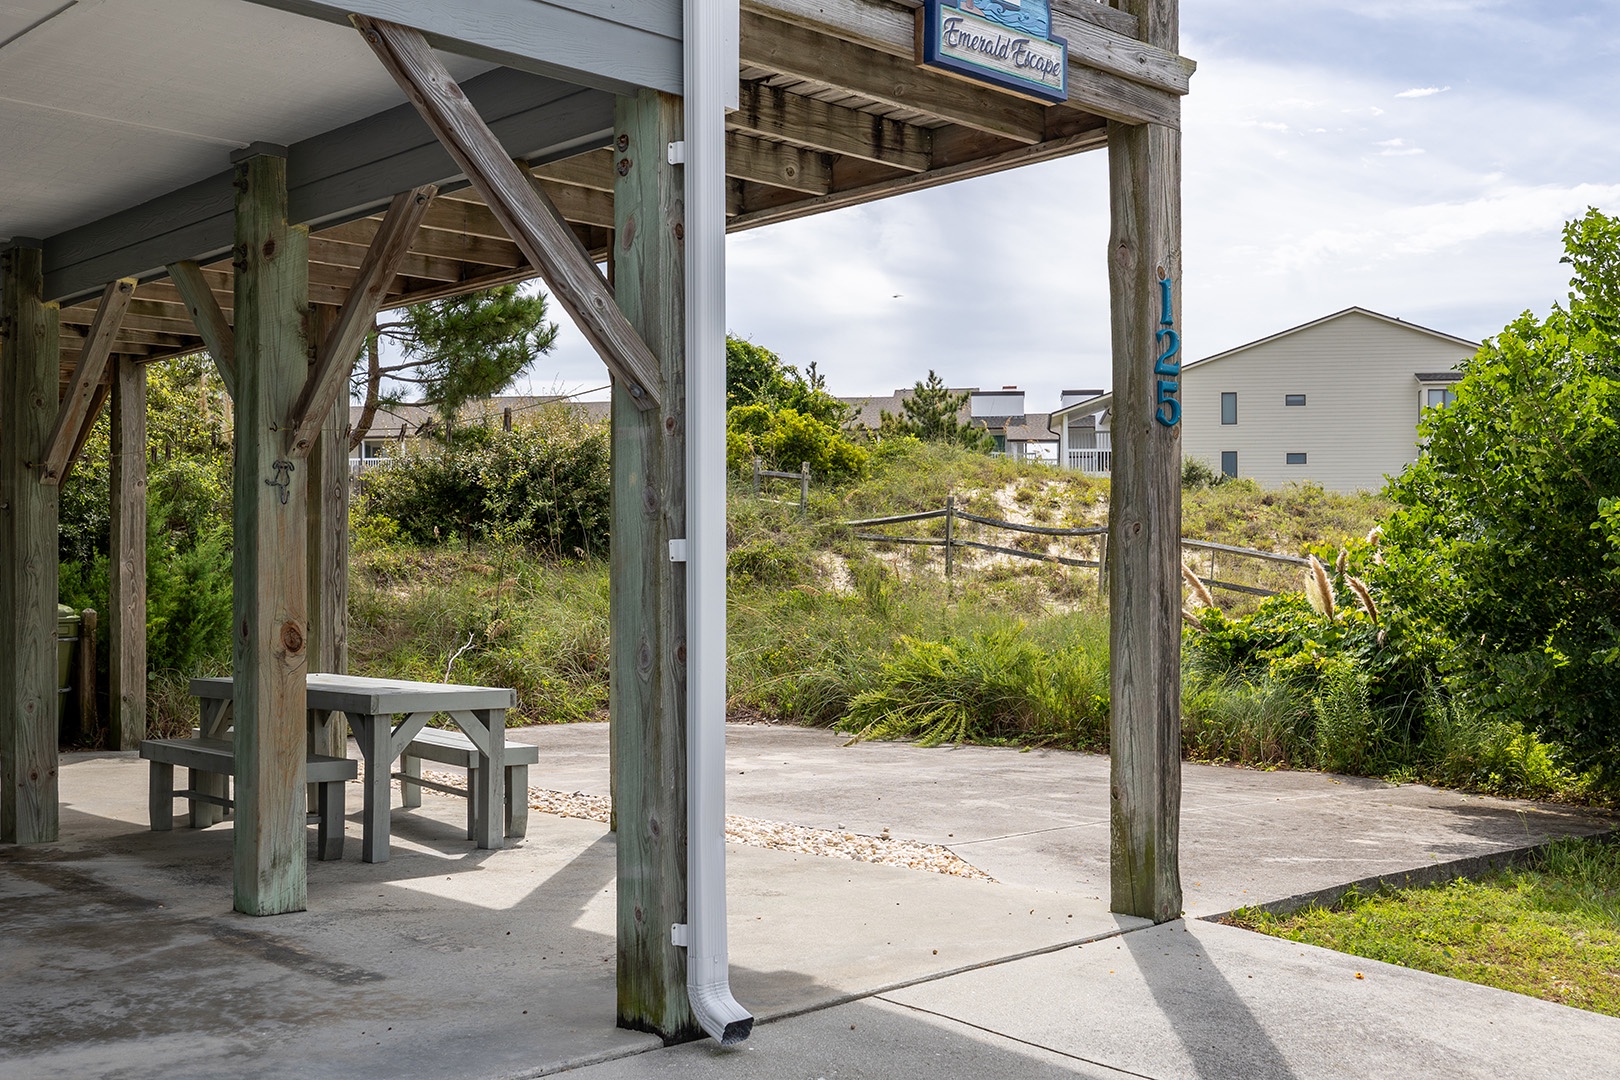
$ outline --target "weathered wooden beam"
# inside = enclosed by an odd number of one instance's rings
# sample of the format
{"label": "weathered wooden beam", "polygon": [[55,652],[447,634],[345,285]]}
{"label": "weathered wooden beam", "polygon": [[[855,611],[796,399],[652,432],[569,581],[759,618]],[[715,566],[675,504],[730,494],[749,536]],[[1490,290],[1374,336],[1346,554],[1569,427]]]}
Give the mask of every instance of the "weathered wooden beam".
{"label": "weathered wooden beam", "polygon": [[794,144],[891,166],[909,172],[922,172],[930,167],[931,134],[927,129],[821,101],[755,82],[741,87],[739,110],[727,116],[728,129],[783,140]]}
{"label": "weathered wooden beam", "polygon": [[[1101,147],[1107,143],[1106,129],[1100,123],[1096,129],[1030,146],[1024,146],[902,177],[878,175],[865,182],[852,176],[848,187],[841,183],[828,195],[810,199],[784,197],[780,191],[765,189],[751,189],[728,224],[728,231],[738,232],[847,206],[857,205],[911,191],[919,190]],[[839,166],[834,166],[835,180],[839,175]]]}
{"label": "weathered wooden beam", "polygon": [[15,240],[0,256],[0,842],[29,844],[56,841],[59,828],[59,806],[56,638],[58,489],[40,484],[34,471],[57,414],[59,358],[57,305],[43,301],[43,253],[35,242]]}
{"label": "weathered wooden beam", "polygon": [[[1163,91],[1185,95],[1194,66],[1192,61],[1084,19],[1055,4],[1051,8],[1052,35],[1066,39],[1072,79],[1085,73],[1072,70],[1077,67],[1117,76]],[[907,58],[915,57],[916,13],[888,0],[743,0],[743,8],[829,36]]]}
{"label": "weathered wooden beam", "polygon": [[217,301],[201,267],[196,262],[182,261],[167,266],[171,282],[182,298],[229,394],[234,398],[236,379],[235,344],[232,326]]}
{"label": "weathered wooden beam", "polygon": [[554,182],[589,188],[611,194],[614,188],[614,168],[615,160],[611,150],[601,149],[536,166],[532,170],[535,175]]}
{"label": "weathered wooden beam", "polygon": [[658,363],[618,309],[605,280],[559,213],[536,187],[528,173],[513,162],[417,30],[356,15],[354,24],[471,182],[547,282],[553,297],[559,301],[631,396],[646,409],[655,409],[664,388],[657,381]]}
{"label": "weathered wooden beam", "polygon": [[120,356],[113,367],[110,439],[110,479],[111,519],[109,531],[109,710],[107,734],[108,749],[134,750],[147,731],[147,374],[145,365]]}
{"label": "weathered wooden beam", "polygon": [[1043,136],[1043,106],[1023,99],[917,67],[915,61],[821,35],[804,28],[744,10],[741,21],[741,46],[743,63],[844,90],[896,108],[914,111],[1028,144],[1039,142]]}
{"label": "weathered wooden beam", "polygon": [[[411,243],[411,253],[458,262],[465,269],[468,264],[475,266],[513,267],[526,264],[526,260],[514,243],[504,237],[496,239],[427,227],[425,219]],[[327,243],[349,245],[361,253],[370,245],[381,223],[379,219],[367,218],[322,231],[319,238]]]}
{"label": "weathered wooden beam", "polygon": [[81,457],[98,419],[110,396],[111,390],[110,382],[106,378],[97,386],[90,403],[89,409],[81,425],[73,446],[61,472],[63,484],[71,476],[73,467]]}
{"label": "weathered wooden beam", "polygon": [[726,135],[726,173],[730,177],[813,195],[825,195],[832,189],[832,164],[827,155],[787,144],[769,141],[734,131]]}
{"label": "weathered wooden beam", "polygon": [[136,283],[134,279],[124,278],[109,284],[104,292],[97,314],[90,326],[66,393],[61,402],[52,431],[47,439],[41,466],[40,482],[50,485],[58,485],[64,475],[69,458],[80,437],[103,377],[127,307],[133,296]]}
{"label": "weathered wooden beam", "polygon": [[[1181,283],[1181,145],[1179,132],[1166,126],[1109,123],[1111,228],[1108,250],[1114,375],[1113,444],[1109,538],[1111,795],[1111,909],[1161,922],[1180,917],[1183,899],[1179,871],[1179,825],[1181,785],[1180,645],[1181,641],[1179,352]],[[1130,0],[1147,40],[1164,48],[1176,47],[1175,0]]]}
{"label": "weathered wooden beam", "polygon": [[681,654],[686,622],[685,568],[669,559],[669,540],[685,536],[685,330],[682,169],[667,163],[666,146],[682,137],[682,105],[678,99],[649,92],[619,100],[617,116],[622,158],[632,163],[616,185],[615,285],[619,305],[660,357],[667,392],[659,411],[642,411],[620,385],[614,387],[612,407],[612,476],[611,714],[617,830],[618,1022],[621,1027],[654,1032],[669,1043],[701,1035],[687,999],[685,950],[672,944],[669,925],[686,922],[687,864],[687,754],[685,675]]}
{"label": "weathered wooden beam", "polygon": [[307,899],[305,820],[305,679],[307,668],[306,487],[297,463],[286,459],[283,427],[306,376],[309,361],[304,326],[307,309],[306,230],[288,224],[285,158],[251,150],[236,163],[236,211],[235,340],[237,360],[233,544],[233,654],[236,803],[233,848],[235,910],[266,916],[305,908]]}
{"label": "weathered wooden beam", "polygon": [[321,345],[287,421],[287,455],[295,461],[305,459],[337,401],[347,401],[346,391],[351,369],[382,305],[419,225],[438,188],[430,184],[399,195],[393,201],[360,266],[346,300]]}

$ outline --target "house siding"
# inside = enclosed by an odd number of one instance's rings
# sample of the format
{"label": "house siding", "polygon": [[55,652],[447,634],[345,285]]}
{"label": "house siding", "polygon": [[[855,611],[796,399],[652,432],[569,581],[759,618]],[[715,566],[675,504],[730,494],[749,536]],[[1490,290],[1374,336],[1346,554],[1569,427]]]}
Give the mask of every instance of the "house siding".
{"label": "house siding", "polygon": [[[1307,479],[1337,491],[1376,490],[1417,457],[1416,427],[1420,411],[1420,386],[1415,373],[1451,371],[1473,353],[1472,347],[1352,309],[1341,316],[1183,369],[1183,457],[1200,459],[1218,471],[1222,452],[1237,452],[1238,474],[1269,487]],[[1221,393],[1238,393],[1238,424],[1221,425]],[[1286,394],[1306,394],[1305,406],[1285,406]],[[1289,453],[1306,454],[1306,464],[1285,464]]]}

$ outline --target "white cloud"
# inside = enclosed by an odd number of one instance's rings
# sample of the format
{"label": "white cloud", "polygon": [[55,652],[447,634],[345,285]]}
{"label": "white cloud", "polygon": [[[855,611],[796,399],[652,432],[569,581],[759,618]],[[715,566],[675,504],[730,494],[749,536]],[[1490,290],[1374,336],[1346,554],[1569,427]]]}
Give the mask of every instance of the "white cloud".
{"label": "white cloud", "polygon": [[1450,85],[1443,87],[1417,87],[1408,89],[1395,94],[1395,98],[1410,99],[1429,97],[1451,91]]}

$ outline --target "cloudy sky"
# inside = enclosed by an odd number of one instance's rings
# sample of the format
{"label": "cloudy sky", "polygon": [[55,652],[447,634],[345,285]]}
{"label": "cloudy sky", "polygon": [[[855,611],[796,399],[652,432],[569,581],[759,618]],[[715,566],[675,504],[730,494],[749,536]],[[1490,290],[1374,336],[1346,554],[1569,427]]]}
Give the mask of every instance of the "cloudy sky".
{"label": "cloudy sky", "polygon": [[[1559,264],[1561,224],[1592,205],[1620,214],[1620,132],[1612,111],[1620,95],[1620,10],[1613,0],[1399,0],[1183,0],[1182,52],[1200,63],[1184,113],[1184,336],[1188,359],[1203,357],[1355,304],[1477,341],[1527,308],[1541,313],[1566,293],[1568,270]],[[1105,154],[1096,152],[733,236],[729,243],[729,327],[801,367],[815,361],[835,394],[888,393],[936,370],[953,385],[1020,385],[1033,412],[1052,408],[1060,389],[1110,386],[1105,249],[1108,198]],[[536,391],[600,386],[604,370],[577,332],[565,325],[558,350],[537,363],[528,385]],[[941,224],[966,215],[985,225],[941,242]]]}

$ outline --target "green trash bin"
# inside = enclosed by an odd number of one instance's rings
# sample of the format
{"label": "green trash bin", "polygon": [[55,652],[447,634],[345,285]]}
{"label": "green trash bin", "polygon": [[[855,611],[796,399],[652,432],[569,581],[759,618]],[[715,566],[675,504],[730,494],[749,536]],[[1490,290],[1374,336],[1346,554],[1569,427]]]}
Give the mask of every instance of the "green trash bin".
{"label": "green trash bin", "polygon": [[75,650],[79,643],[81,620],[81,615],[68,605],[58,604],[57,644],[58,674],[57,714],[59,737],[66,737],[67,701],[73,690],[72,683],[74,667],[73,662]]}

